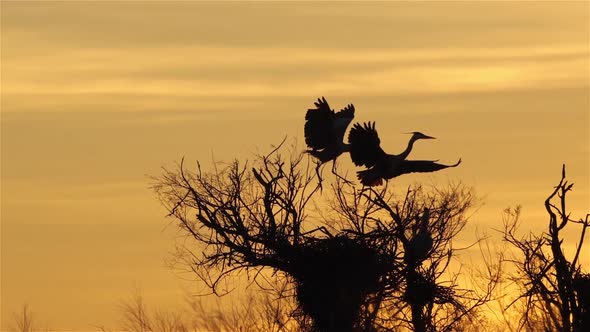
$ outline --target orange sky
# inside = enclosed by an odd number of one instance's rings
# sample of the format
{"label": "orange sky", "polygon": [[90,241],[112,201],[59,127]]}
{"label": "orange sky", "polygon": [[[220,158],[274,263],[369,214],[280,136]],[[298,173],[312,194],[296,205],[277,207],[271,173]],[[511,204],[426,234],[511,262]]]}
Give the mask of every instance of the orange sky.
{"label": "orange sky", "polygon": [[[568,178],[576,184],[569,201],[576,217],[589,211],[589,2],[428,2],[356,3],[46,2],[1,2],[2,64],[1,164],[2,168],[1,289],[2,329],[8,326],[10,314],[26,302],[35,310],[40,324],[51,329],[88,330],[94,325],[116,327],[120,301],[137,285],[151,302],[164,305],[180,304],[184,285],[163,262],[173,243],[162,208],[148,188],[148,177],[183,157],[207,161],[244,156],[278,142],[287,134],[302,141],[304,114],[317,97],[324,95],[335,109],[354,102],[357,121],[376,121],[384,149],[392,154],[401,151],[409,137],[400,133],[417,130],[439,138],[435,141],[416,145],[413,158],[435,158],[447,163],[463,157],[461,167],[427,175],[400,177],[399,186],[421,180],[434,184],[457,179],[474,186],[484,202],[460,240],[468,242],[476,229],[490,231],[501,226],[501,209],[522,203],[524,229],[542,230],[546,224],[542,202],[559,177],[562,162],[567,164]],[[589,249],[582,258],[587,270],[590,265]],[[339,163],[352,170],[347,157]]]}

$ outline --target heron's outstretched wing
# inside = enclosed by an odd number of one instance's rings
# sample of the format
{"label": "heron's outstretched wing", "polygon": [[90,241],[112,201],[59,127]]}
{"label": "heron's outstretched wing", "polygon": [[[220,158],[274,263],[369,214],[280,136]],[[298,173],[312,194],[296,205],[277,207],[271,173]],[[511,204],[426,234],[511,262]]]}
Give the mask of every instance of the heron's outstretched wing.
{"label": "heron's outstretched wing", "polygon": [[448,165],[440,164],[434,161],[426,160],[405,160],[399,164],[399,166],[392,173],[388,174],[392,177],[395,177],[403,174],[417,172],[433,172],[441,170],[446,168],[458,166],[461,162],[459,158],[458,162],[452,165]]}
{"label": "heron's outstretched wing", "polygon": [[305,140],[308,147],[316,150],[325,148],[334,144],[335,140],[334,126],[335,116],[334,112],[331,108],[323,96],[321,99],[314,103],[317,108],[308,109],[306,116],[306,122],[304,128]]}
{"label": "heron's outstretched wing", "polygon": [[335,113],[333,127],[333,132],[336,140],[343,141],[344,139],[344,135],[348,126],[352,121],[354,117],[355,112],[355,108],[353,104],[350,104],[337,113]]}
{"label": "heron's outstretched wing", "polygon": [[358,166],[372,167],[380,160],[381,160],[387,156],[380,146],[380,140],[375,129],[375,122],[371,123],[369,122],[362,125],[358,123],[354,124],[349,134],[348,138],[350,146],[350,153],[352,161]]}

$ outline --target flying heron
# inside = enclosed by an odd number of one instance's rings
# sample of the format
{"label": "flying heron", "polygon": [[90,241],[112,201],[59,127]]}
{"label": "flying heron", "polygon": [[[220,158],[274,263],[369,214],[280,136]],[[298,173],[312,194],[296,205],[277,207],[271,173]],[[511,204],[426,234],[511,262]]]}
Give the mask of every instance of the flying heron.
{"label": "flying heron", "polygon": [[333,161],[332,173],[341,178],[336,172],[336,160],[341,154],[350,150],[350,146],[344,142],[344,136],[347,128],[353,119],[355,110],[354,106],[350,104],[338,112],[333,111],[324,97],[314,102],[316,108],[308,109],[305,117],[306,121],[304,129],[306,145],[310,148],[307,152],[319,160],[316,169],[316,171],[321,182],[319,171],[320,166],[330,161]]}
{"label": "flying heron", "polygon": [[357,123],[352,128],[349,134],[348,138],[350,146],[350,153],[352,161],[358,166],[364,166],[368,169],[357,172],[358,177],[362,184],[366,186],[374,186],[381,185],[383,181],[408,173],[417,172],[432,172],[444,169],[450,167],[457,167],[461,162],[461,158],[456,164],[450,165],[445,165],[429,160],[406,160],[413,147],[414,142],[420,139],[433,139],[435,138],[419,132],[413,132],[406,149],[400,155],[393,155],[385,153],[380,146],[380,140],[375,129],[375,122],[362,125]]}

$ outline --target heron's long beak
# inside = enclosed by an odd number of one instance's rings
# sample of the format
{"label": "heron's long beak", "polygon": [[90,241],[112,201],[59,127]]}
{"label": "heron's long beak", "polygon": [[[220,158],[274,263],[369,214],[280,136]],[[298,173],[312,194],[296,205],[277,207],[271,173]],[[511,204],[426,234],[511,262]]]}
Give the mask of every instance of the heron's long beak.
{"label": "heron's long beak", "polygon": [[[422,134],[423,136],[419,138],[422,139],[437,139],[434,137]],[[411,132],[408,132],[410,133],[403,133],[406,134],[411,134],[411,135],[415,133]]]}

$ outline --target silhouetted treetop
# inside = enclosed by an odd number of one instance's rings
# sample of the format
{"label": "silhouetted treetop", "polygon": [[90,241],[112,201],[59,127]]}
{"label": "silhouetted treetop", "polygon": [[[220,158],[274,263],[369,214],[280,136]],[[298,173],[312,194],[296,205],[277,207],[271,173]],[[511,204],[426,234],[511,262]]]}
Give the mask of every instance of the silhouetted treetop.
{"label": "silhouetted treetop", "polygon": [[[517,235],[517,230],[519,222],[520,208],[506,210],[506,217],[504,221],[504,240],[520,251],[520,257],[509,261],[516,266],[518,273],[510,277],[521,289],[521,295],[508,306],[510,307],[519,302],[523,305],[521,322],[519,328],[552,330],[568,332],[578,332],[590,330],[590,275],[582,271],[579,261],[580,253],[584,247],[584,240],[587,230],[590,225],[590,213],[583,218],[573,219],[566,206],[566,197],[573,187],[573,183],[569,183],[566,179],[565,164],[562,169],[561,179],[545,201],[545,208],[549,217],[547,231],[540,234],[530,234],[525,237]],[[573,257],[568,259],[563,251],[563,230],[567,227],[576,227],[580,227],[580,234],[575,247]]]}
{"label": "silhouetted treetop", "polygon": [[[299,307],[294,313],[302,322],[311,321],[316,331],[372,331],[379,326],[405,326],[422,331],[430,331],[436,326],[452,326],[484,302],[467,300],[469,291],[459,289],[453,279],[443,286],[440,282],[455,250],[451,240],[467,223],[466,211],[473,205],[474,197],[470,189],[458,184],[427,191],[420,186],[414,186],[401,193],[386,185],[378,189],[365,187],[359,188],[343,177],[336,177],[331,186],[333,192],[322,195],[313,165],[302,153],[284,153],[285,149],[281,144],[265,155],[257,155],[251,160],[215,164],[210,171],[203,171],[198,163],[191,169],[182,160],[175,170],[165,170],[155,181],[153,188],[187,239],[179,247],[177,258],[209,286],[215,293],[222,294],[226,291],[219,283],[242,270],[248,272],[254,283],[262,276],[278,278],[287,280],[293,285],[292,295]],[[322,218],[327,207],[338,218],[336,222]]]}

